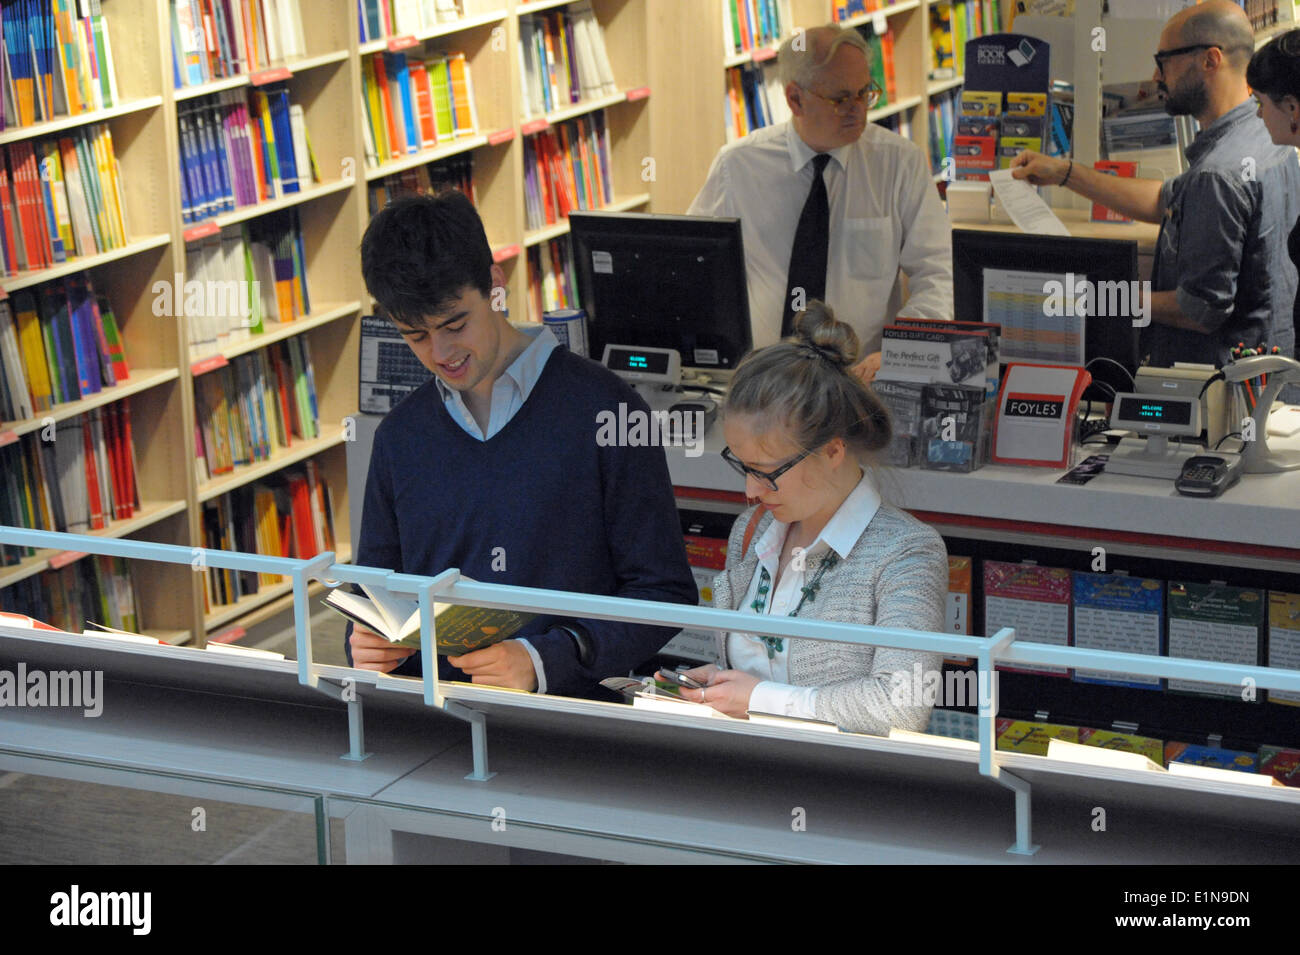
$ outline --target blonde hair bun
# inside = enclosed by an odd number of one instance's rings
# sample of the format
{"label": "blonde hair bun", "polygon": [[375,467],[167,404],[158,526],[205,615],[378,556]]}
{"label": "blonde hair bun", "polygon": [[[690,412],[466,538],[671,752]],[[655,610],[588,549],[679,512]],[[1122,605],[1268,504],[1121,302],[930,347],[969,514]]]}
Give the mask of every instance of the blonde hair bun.
{"label": "blonde hair bun", "polygon": [[836,319],[830,306],[819,300],[812,300],[795,318],[795,333],[798,341],[813,348],[823,357],[842,368],[847,368],[855,364],[860,352],[860,342],[856,333],[850,325]]}

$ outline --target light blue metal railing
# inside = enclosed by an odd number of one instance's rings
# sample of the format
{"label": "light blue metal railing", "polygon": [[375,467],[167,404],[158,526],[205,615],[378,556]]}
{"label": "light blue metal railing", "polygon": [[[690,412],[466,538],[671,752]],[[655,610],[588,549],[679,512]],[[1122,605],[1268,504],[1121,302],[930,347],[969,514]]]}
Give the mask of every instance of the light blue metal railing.
{"label": "light blue metal railing", "polygon": [[[802,618],[757,616],[733,611],[616,597],[470,581],[451,568],[431,578],[334,562],[335,555],[329,551],[308,559],[284,558],[203,548],[24,529],[0,525],[0,543],[189,565],[197,571],[214,568],[282,575],[292,580],[298,674],[301,684],[318,688],[319,672],[312,659],[308,586],[313,577],[332,587],[347,583],[377,585],[396,593],[416,595],[422,610],[421,639],[424,702],[467,719],[466,708],[443,696],[435,664],[436,628],[431,605],[436,601],[567,616],[651,623],[672,627],[720,631],[740,630],[761,635],[891,647],[976,658],[979,684],[979,771],[1016,792],[1018,843],[1013,851],[1030,852],[1028,783],[1000,769],[994,731],[998,703],[994,673],[996,665],[1053,665],[1300,692],[1300,671],[1016,641],[1014,631],[1008,627],[987,638],[850,624]],[[476,750],[481,739],[481,714],[475,714]]]}

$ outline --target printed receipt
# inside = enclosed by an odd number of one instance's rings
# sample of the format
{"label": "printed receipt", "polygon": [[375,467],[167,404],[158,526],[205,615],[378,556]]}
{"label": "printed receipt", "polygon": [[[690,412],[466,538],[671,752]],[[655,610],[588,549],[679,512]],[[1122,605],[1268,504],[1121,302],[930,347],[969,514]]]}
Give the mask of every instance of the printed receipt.
{"label": "printed receipt", "polygon": [[1014,179],[1010,169],[989,171],[989,180],[999,201],[1016,226],[1026,233],[1065,236],[1069,236],[1070,232],[1028,181]]}

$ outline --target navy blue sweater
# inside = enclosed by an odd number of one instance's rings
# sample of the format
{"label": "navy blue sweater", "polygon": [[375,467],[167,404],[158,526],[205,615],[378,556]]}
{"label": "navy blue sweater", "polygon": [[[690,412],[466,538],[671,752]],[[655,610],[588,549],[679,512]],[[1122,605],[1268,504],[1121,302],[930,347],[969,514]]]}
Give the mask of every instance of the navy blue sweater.
{"label": "navy blue sweater", "polygon": [[[663,448],[598,446],[598,412],[620,405],[646,410],[645,402],[612,372],[561,347],[554,349],[528,399],[502,430],[485,442],[473,438],[452,420],[432,379],[394,407],[376,431],[366,488],[357,564],[429,576],[453,566],[478,581],[696,605],[697,591],[687,561]],[[599,697],[601,678],[621,674],[652,657],[676,632],[671,628],[582,618],[596,652],[589,666],[581,666],[572,637],[550,626],[556,618],[540,618],[522,631],[542,659],[549,693]],[[451,679],[468,679],[441,657],[440,676]],[[394,672],[419,675],[418,652]]]}

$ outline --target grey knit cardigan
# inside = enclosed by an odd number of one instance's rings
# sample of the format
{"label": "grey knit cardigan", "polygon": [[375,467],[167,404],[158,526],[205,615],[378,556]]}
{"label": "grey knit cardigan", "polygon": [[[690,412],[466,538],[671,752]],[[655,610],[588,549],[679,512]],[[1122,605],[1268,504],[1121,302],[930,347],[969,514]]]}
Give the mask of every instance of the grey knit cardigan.
{"label": "grey knit cardigan", "polygon": [[[942,539],[933,529],[900,510],[882,503],[847,557],[825,572],[817,594],[798,612],[800,617],[860,624],[943,632],[948,578],[947,553]],[[942,655],[891,648],[795,639],[789,641],[789,680],[795,686],[817,686],[816,717],[856,732],[886,735],[891,727],[920,732],[927,728],[931,708],[913,694],[915,664],[920,664],[921,674],[941,669]],[[767,512],[759,519],[747,553],[741,554],[744,532],[756,508],[751,506],[736,520],[730,535],[724,572],[714,580],[714,606],[735,611],[745,596],[758,565],[756,544],[774,518]],[[908,700],[897,699],[895,672],[906,675]],[[716,634],[718,658],[727,667],[726,633]],[[809,558],[807,573],[811,579],[820,565],[820,558]]]}

